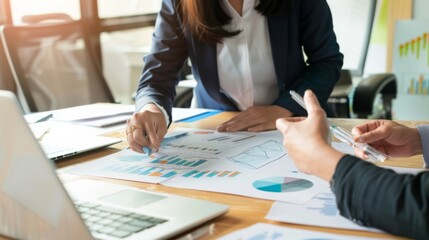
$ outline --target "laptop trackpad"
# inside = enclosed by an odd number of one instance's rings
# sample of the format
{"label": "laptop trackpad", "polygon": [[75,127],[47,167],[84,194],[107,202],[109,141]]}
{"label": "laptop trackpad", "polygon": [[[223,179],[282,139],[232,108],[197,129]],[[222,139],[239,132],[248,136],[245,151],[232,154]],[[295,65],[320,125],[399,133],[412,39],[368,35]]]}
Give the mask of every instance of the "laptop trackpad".
{"label": "laptop trackpad", "polygon": [[123,190],[112,194],[101,197],[99,200],[104,202],[122,206],[130,208],[138,208],[143,206],[163,199],[167,197],[159,195],[158,195],[137,191],[131,190],[126,189],[128,190]]}

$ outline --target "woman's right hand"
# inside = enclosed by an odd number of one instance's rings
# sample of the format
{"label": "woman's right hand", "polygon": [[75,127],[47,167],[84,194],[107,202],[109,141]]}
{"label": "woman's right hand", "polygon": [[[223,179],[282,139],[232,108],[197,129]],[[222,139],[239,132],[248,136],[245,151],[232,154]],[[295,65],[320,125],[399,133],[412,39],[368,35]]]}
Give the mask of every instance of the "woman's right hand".
{"label": "woman's right hand", "polygon": [[127,138],[130,148],[134,151],[141,153],[146,153],[143,149],[143,147],[147,147],[151,149],[156,152],[160,147],[162,141],[164,137],[167,132],[167,127],[165,117],[162,111],[154,104],[146,104],[140,112],[134,113],[133,117],[128,120],[126,130]]}
{"label": "woman's right hand", "polygon": [[[422,147],[420,135],[417,128],[410,128],[392,121],[386,120],[375,120],[355,127],[351,130],[356,142],[369,144],[373,147],[385,154],[392,157],[408,157],[423,153],[422,152]],[[365,159],[368,157],[360,150],[355,148],[355,154],[360,157]]]}

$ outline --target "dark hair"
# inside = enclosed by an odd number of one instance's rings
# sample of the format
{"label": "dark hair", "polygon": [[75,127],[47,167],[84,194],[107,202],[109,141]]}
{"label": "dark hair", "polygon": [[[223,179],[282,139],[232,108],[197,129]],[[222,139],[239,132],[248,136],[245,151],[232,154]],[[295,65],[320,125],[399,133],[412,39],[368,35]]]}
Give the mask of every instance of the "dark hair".
{"label": "dark hair", "polygon": [[[194,37],[201,41],[209,43],[217,43],[221,42],[223,38],[235,36],[241,32],[239,30],[233,31],[224,30],[224,26],[229,24],[231,22],[232,18],[225,12],[220,3],[221,0],[178,0],[176,7],[182,22],[182,28],[190,31]],[[274,16],[287,15],[293,8],[294,4],[294,0],[260,0],[259,4],[254,8],[261,14],[267,16]]]}

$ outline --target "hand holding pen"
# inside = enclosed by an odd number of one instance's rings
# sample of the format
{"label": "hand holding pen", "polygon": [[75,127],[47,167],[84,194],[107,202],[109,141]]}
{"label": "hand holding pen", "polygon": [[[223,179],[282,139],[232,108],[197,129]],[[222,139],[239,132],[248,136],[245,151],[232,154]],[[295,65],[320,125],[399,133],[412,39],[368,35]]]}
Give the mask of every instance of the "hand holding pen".
{"label": "hand holding pen", "polygon": [[[387,160],[387,156],[365,143],[356,143],[353,139],[352,135],[349,132],[342,128],[333,124],[329,123],[329,127],[331,132],[333,133],[336,138],[343,142],[347,143],[355,148],[356,148],[364,152],[368,157],[370,161],[381,162],[383,162],[386,158]],[[306,107],[304,101],[301,96],[294,91],[290,91],[290,93],[292,97],[299,105],[305,109],[306,109]]]}
{"label": "hand holding pen", "polygon": [[130,149],[136,152],[147,154],[151,154],[152,151],[157,151],[160,147],[163,139],[167,131],[167,124],[164,115],[160,109],[156,105],[152,104],[146,104],[141,110],[133,115],[131,119],[128,120],[126,128],[127,140],[129,144]]}

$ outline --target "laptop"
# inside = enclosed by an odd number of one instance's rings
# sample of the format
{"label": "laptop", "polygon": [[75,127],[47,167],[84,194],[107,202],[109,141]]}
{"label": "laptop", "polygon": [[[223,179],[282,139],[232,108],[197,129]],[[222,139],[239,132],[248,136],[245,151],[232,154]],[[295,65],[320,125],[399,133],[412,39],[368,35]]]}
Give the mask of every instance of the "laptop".
{"label": "laptop", "polygon": [[65,135],[63,134],[47,134],[39,139],[39,143],[48,158],[54,161],[79,154],[85,152],[109,146],[118,143],[122,141],[121,139],[108,137],[98,136],[86,134],[78,134],[74,135],[70,134]]}
{"label": "laptop", "polygon": [[16,239],[168,239],[226,213],[229,207],[225,205],[174,195],[152,192],[130,187],[100,181],[88,180],[71,180],[63,185],[57,176],[53,162],[48,160],[24,119],[15,96],[10,92],[0,90],[0,107],[2,113],[0,119],[0,234]]}

